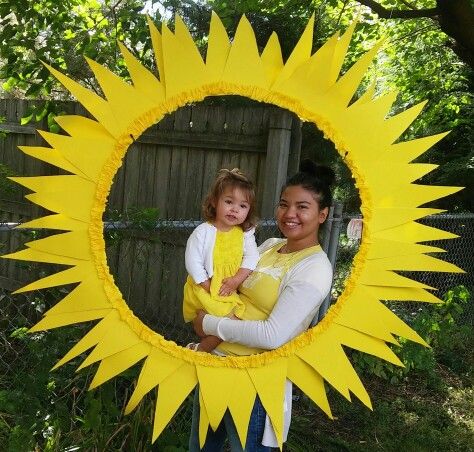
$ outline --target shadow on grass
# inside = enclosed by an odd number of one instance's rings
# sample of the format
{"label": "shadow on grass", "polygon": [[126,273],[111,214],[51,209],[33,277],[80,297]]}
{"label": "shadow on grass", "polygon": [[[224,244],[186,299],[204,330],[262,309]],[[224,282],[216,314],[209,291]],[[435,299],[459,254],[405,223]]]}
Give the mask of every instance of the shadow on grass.
{"label": "shadow on grass", "polygon": [[444,375],[443,380],[448,383],[444,388],[430,388],[423,379],[410,378],[409,383],[394,385],[382,380],[372,379],[366,386],[372,399],[374,409],[372,412],[356,400],[350,403],[334,391],[330,391],[329,397],[335,420],[331,420],[302,397],[294,406],[294,413],[286,450],[293,452],[330,452],[401,451],[412,452],[454,451],[464,451],[473,450],[474,438],[474,399],[472,387],[464,387],[463,383],[453,375]]}

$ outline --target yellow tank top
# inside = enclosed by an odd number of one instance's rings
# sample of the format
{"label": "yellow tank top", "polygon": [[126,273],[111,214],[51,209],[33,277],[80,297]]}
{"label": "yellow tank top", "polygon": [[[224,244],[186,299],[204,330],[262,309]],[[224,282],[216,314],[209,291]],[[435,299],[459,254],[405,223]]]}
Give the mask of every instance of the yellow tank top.
{"label": "yellow tank top", "polygon": [[[266,320],[274,307],[278,299],[279,289],[283,278],[290,268],[297,264],[301,260],[321,250],[320,244],[297,252],[282,254],[278,252],[286,242],[278,242],[262,254],[256,268],[239,288],[240,297],[244,304],[245,308],[242,320]],[[246,355],[263,352],[263,349],[248,347],[240,344],[223,342],[216,350],[227,355]]]}

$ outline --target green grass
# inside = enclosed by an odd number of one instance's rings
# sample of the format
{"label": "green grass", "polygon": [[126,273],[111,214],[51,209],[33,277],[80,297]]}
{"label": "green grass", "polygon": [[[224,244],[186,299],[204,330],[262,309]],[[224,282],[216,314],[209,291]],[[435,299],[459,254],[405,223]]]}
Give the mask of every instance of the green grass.
{"label": "green grass", "polygon": [[467,451],[474,450],[474,395],[472,384],[463,380],[446,368],[438,367],[436,371],[441,383],[437,388],[430,387],[424,375],[412,375],[406,381],[396,384],[374,377],[364,380],[371,396],[374,410],[370,411],[356,400],[350,403],[332,391],[329,395],[335,420],[331,420],[303,399],[295,404],[292,425],[286,450],[294,452],[322,451],[327,452],[404,451],[409,452],[458,451]]}

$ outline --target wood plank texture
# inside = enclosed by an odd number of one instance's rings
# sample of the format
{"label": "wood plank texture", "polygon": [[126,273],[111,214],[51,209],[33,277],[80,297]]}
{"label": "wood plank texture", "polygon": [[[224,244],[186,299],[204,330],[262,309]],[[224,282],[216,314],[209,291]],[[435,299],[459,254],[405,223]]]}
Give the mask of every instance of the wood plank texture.
{"label": "wood plank texture", "polygon": [[[181,108],[148,129],[133,143],[115,177],[106,209],[118,213],[123,219],[130,218],[130,212],[156,208],[160,219],[179,220],[199,220],[201,216],[201,204],[219,169],[238,167],[256,184],[259,216],[272,218],[280,187],[286,177],[290,147],[293,156],[298,156],[298,137],[292,137],[296,119],[290,113],[271,106],[235,106],[198,104]],[[186,276],[184,261],[185,243],[193,227],[141,229],[139,222],[134,229],[120,234],[122,238],[116,243],[108,239],[107,255],[109,266],[119,288],[132,309],[146,323],[167,336],[172,329],[179,337],[170,337],[181,343],[189,339],[189,326],[184,326],[182,318],[182,289]],[[0,129],[9,131],[5,139],[0,140],[0,163],[8,166],[15,175],[59,174],[56,168],[24,155],[16,149],[18,145],[46,145],[34,130],[37,124],[19,125],[20,119],[35,102],[0,98],[0,115],[7,119]],[[24,200],[25,189],[19,189],[0,200],[0,221],[26,221],[46,212]],[[0,286],[10,289],[31,280],[31,276],[14,261],[0,260]],[[2,232],[0,238],[3,243],[2,253],[12,252],[21,248],[27,237],[18,232]],[[64,103],[64,112],[89,116],[80,104]],[[43,121],[38,128],[48,129]]]}

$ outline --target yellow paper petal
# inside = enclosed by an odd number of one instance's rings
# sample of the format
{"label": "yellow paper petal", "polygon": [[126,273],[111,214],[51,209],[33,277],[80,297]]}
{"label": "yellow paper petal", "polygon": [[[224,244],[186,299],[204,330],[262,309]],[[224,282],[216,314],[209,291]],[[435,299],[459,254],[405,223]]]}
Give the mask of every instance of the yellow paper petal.
{"label": "yellow paper petal", "polygon": [[281,449],[283,432],[283,406],[285,386],[287,371],[287,359],[283,358],[275,361],[267,366],[256,368],[249,368],[248,373],[253,382],[264,408],[272,423],[278,443]]}
{"label": "yellow paper petal", "polygon": [[141,65],[141,64],[128,50],[123,44],[119,43],[120,50],[124,58],[134,86],[136,89],[147,97],[153,102],[158,104],[164,101],[165,93],[163,86],[153,74]]}
{"label": "yellow paper petal", "polygon": [[137,344],[142,342],[141,338],[133,331],[129,328],[128,324],[123,321],[115,322],[114,328],[109,331],[107,335],[101,338],[94,349],[78,368],[78,370],[82,369],[96,362],[114,354],[120,352],[136,345]]}
{"label": "yellow paper petal", "polygon": [[55,369],[78,356],[98,343],[108,333],[110,329],[115,327],[115,323],[119,320],[119,314],[117,310],[113,310],[108,314],[83,337],[52,369]]}
{"label": "yellow paper petal", "polygon": [[375,45],[358,60],[337,82],[327,93],[327,97],[337,99],[339,108],[345,108],[349,103],[361,81],[380,46],[382,45],[383,41],[380,41]]}
{"label": "yellow paper petal", "polygon": [[91,260],[90,244],[89,246],[90,238],[88,232],[84,230],[80,230],[78,231],[68,232],[51,236],[46,238],[28,242],[25,245],[34,250],[56,255],[71,257],[75,259],[86,260]]}
{"label": "yellow paper petal", "polygon": [[424,289],[407,287],[394,287],[372,286],[365,286],[361,289],[370,293],[378,299],[382,300],[405,301],[413,301],[438,303],[443,301]]}
{"label": "yellow paper petal", "polygon": [[69,162],[82,174],[90,180],[96,182],[103,169],[105,163],[116,146],[116,141],[110,136],[101,139],[97,138],[92,139],[90,138],[71,137],[47,132],[40,132],[43,138]]}
{"label": "yellow paper petal", "polygon": [[[29,291],[69,284],[82,281],[91,275],[92,272],[96,272],[91,262],[82,261],[77,263],[77,265],[68,269],[48,276],[35,281],[15,291],[14,293],[23,293]],[[55,255],[52,259],[52,263],[58,263]],[[35,252],[35,256],[37,256],[37,252]]]}
{"label": "yellow paper petal", "polygon": [[226,410],[227,410],[230,393],[235,385],[233,377],[235,373],[232,368],[221,367],[213,367],[197,366],[196,369],[200,385],[200,392],[204,403],[211,428],[215,431],[219,425]]}
{"label": "yellow paper petal", "polygon": [[314,12],[308,22],[304,31],[283,68],[274,83],[274,88],[278,87],[281,82],[290,77],[297,67],[310,58],[313,41],[314,17]]}
{"label": "yellow paper petal", "polygon": [[75,312],[109,309],[113,306],[104,293],[102,281],[96,278],[89,278],[80,284],[58,303],[47,311],[46,315],[54,315],[66,313],[73,313]]}
{"label": "yellow paper petal", "polygon": [[61,73],[45,63],[45,65],[48,69],[73,95],[107,130],[113,137],[119,137],[122,129],[124,125],[117,121],[109,104],[99,96]]}
{"label": "yellow paper petal", "polygon": [[388,257],[371,261],[367,263],[368,266],[373,268],[397,270],[402,271],[420,271],[441,272],[464,273],[464,271],[455,265],[450,263],[433,257],[420,254],[421,255],[409,255],[401,257],[397,256],[393,257]]}
{"label": "yellow paper petal", "polygon": [[99,141],[109,141],[114,138],[101,123],[86,117],[75,115],[63,115],[55,117],[55,121],[61,126],[61,128],[71,136],[82,140]]}
{"label": "yellow paper petal", "polygon": [[333,419],[324,385],[324,381],[320,374],[302,360],[296,356],[292,356],[289,361],[288,370],[288,378],[294,383],[319,407],[325,412],[330,419]]}
{"label": "yellow paper petal", "polygon": [[[372,101],[373,98],[375,94],[376,83],[374,79],[366,90],[351,106],[351,107],[355,107],[360,105],[360,104]],[[404,162],[407,163],[409,162]]]}
{"label": "yellow paper petal", "polygon": [[31,328],[30,328],[29,332],[34,332],[52,329],[69,325],[98,319],[106,317],[110,313],[112,312],[112,308],[97,310],[76,312],[45,316],[45,317]]}
{"label": "yellow paper petal", "polygon": [[159,384],[170,375],[174,373],[176,370],[184,364],[180,361],[164,353],[156,347],[152,347],[148,357],[143,366],[134,391],[125,409],[125,413],[128,414],[135,409],[138,404],[147,393]]}
{"label": "yellow paper petal", "polygon": [[17,146],[25,154],[43,161],[51,164],[57,167],[65,170],[73,174],[80,175],[81,177],[85,177],[84,173],[83,173],[66,159],[64,157],[58,150],[45,147],[23,146]]}
{"label": "yellow paper petal", "polygon": [[200,416],[199,421],[199,439],[200,447],[203,448],[204,446],[207,435],[209,428],[209,421],[206,410],[201,391],[199,391]]}
{"label": "yellow paper petal", "polygon": [[357,374],[353,368],[339,343],[337,335],[333,333],[333,329],[327,329],[319,335],[317,346],[314,343],[297,351],[296,354],[312,367],[329,383],[346,398],[350,400],[349,390],[355,394],[365,405],[371,408],[371,404],[370,399],[366,391]]}
{"label": "yellow paper petal", "polygon": [[143,342],[140,342],[134,346],[110,356],[103,359],[100,364],[96,373],[90,385],[89,389],[95,388],[119,374],[126,370],[148,355],[151,345]]}
{"label": "yellow paper petal", "polygon": [[35,250],[29,248],[24,250],[6,255],[0,256],[3,258],[38,262],[49,263],[67,265],[78,265],[83,261],[75,259],[70,257],[64,256],[60,256]]}
{"label": "yellow paper petal", "polygon": [[14,181],[36,192],[36,193],[26,196],[26,198],[47,209],[57,213],[62,213],[80,221],[90,222],[90,215],[95,193],[96,186],[90,182],[77,176],[69,175],[59,176],[21,177],[10,178]]}
{"label": "yellow paper petal", "polygon": [[261,55],[261,59],[264,69],[267,85],[271,86],[277,78],[283,67],[283,61],[280,44],[276,33],[272,33]]}
{"label": "yellow paper petal", "polygon": [[372,124],[377,123],[382,124],[386,117],[389,113],[391,108],[397,97],[397,92],[393,91],[385,94],[369,102],[355,102],[349,107],[348,112],[350,115],[361,120],[366,124]]}
{"label": "yellow paper petal", "polygon": [[178,369],[180,370],[169,376],[159,385],[157,402],[155,412],[152,441],[153,443],[169,422],[171,418],[182,403],[196,385],[197,379],[195,366],[186,363]]}
{"label": "yellow paper petal", "polygon": [[207,69],[210,81],[220,81],[228,56],[230,49],[230,42],[226,31],[220,19],[214,11],[212,11],[206,60],[206,69]]}
{"label": "yellow paper petal", "polygon": [[252,28],[246,17],[242,16],[237,28],[232,46],[230,50],[222,78],[223,81],[239,85],[244,85],[262,87],[266,87],[266,80],[264,68],[260,58],[254,33]]}
{"label": "yellow paper petal", "polygon": [[[86,58],[89,65],[100,85],[105,95],[110,106],[116,112],[116,122],[121,125],[121,130],[126,130],[138,119],[145,113],[155,108],[152,100],[138,90],[126,83],[119,77],[101,65],[90,59]],[[134,101],[131,104],[129,101],[132,97]]]}
{"label": "yellow paper petal", "polygon": [[446,132],[434,135],[403,142],[392,145],[390,152],[392,155],[391,157],[396,159],[402,163],[406,163],[410,162],[418,157],[428,150],[431,147],[445,137],[449,132]]}
{"label": "yellow paper petal", "polygon": [[[339,32],[337,32],[320,47],[311,58],[308,72],[307,73],[306,85],[313,85],[316,91],[321,95],[327,91],[333,83],[332,76],[333,78],[333,62],[339,38]],[[303,67],[296,71],[301,73],[300,78],[303,78]],[[286,84],[288,90],[290,84]],[[327,63],[331,60],[331,64]]]}
{"label": "yellow paper petal", "polygon": [[[337,334],[342,345],[345,345],[357,350],[376,356],[398,366],[403,366],[403,364],[400,360],[387,345],[384,341],[345,326],[337,324],[339,325],[334,325],[334,334]],[[370,315],[372,314],[368,313],[366,314]]]}
{"label": "yellow paper petal", "polygon": [[[335,321],[336,323],[388,342],[397,343],[393,338],[392,334],[397,335],[421,344],[426,346],[426,342],[422,338],[376,298],[377,291],[370,288],[358,287],[353,294],[353,302],[347,303],[341,308]],[[364,311],[363,317],[359,314]],[[346,345],[351,345],[347,342]]]}
{"label": "yellow paper petal", "polygon": [[51,229],[68,230],[74,231],[85,230],[89,227],[88,223],[77,220],[69,217],[63,214],[54,214],[32,220],[21,224],[16,227],[20,229],[25,228]]}
{"label": "yellow paper petal", "polygon": [[441,248],[413,243],[404,243],[399,241],[395,241],[379,239],[375,239],[373,243],[368,244],[368,249],[366,257],[369,260],[393,256],[403,256],[417,254],[439,252],[445,252]]}
{"label": "yellow paper petal", "polygon": [[374,238],[380,238],[393,241],[408,242],[416,242],[433,241],[446,239],[457,238],[458,236],[452,233],[428,226],[413,222],[401,225],[397,227],[382,231],[373,234]]}
{"label": "yellow paper petal", "polygon": [[359,280],[360,284],[370,286],[381,286],[404,287],[408,287],[428,289],[432,289],[432,287],[397,274],[393,271],[380,269],[378,266],[369,264],[374,261],[368,261],[359,275]]}
{"label": "yellow paper petal", "polygon": [[353,33],[357,24],[358,23],[354,21],[347,29],[345,32],[337,42],[331,64],[331,69],[329,77],[329,82],[332,84],[336,82],[339,76],[340,71],[342,67],[346,56]]}
{"label": "yellow paper petal", "polygon": [[[164,24],[162,27],[162,41],[163,49],[164,67],[166,74],[166,95],[168,99],[179,94],[196,88],[209,80],[208,79],[205,66],[199,53],[192,40],[187,39],[184,25],[178,19],[175,25],[179,31],[179,35],[174,35]],[[193,77],[189,77],[189,73],[193,73]]]}
{"label": "yellow paper petal", "polygon": [[157,65],[159,75],[159,79],[163,87],[166,91],[164,63],[162,41],[162,37],[160,33],[148,15],[147,20],[150,32],[151,39],[155,57],[155,61]]}
{"label": "yellow paper petal", "polygon": [[248,373],[245,369],[234,369],[234,385],[231,389],[229,400],[229,409],[235,424],[237,432],[243,448],[245,448],[249,424],[249,419],[255,402],[256,394],[256,389]]}
{"label": "yellow paper petal", "polygon": [[378,207],[370,209],[362,208],[361,210],[364,216],[369,215],[370,217],[370,231],[372,233],[392,228],[424,217],[430,215],[438,213],[442,210],[438,209],[408,208],[389,208]]}

